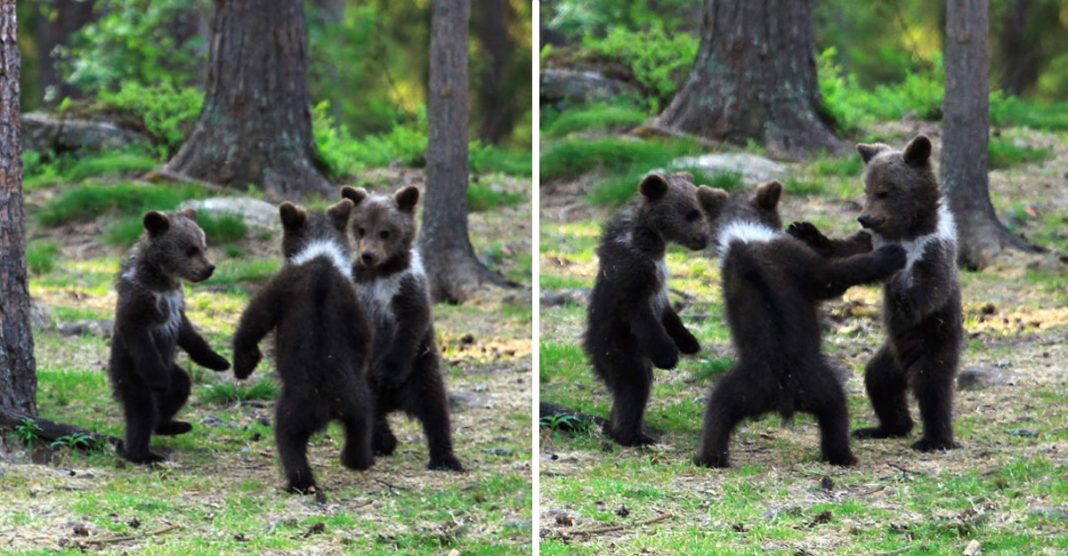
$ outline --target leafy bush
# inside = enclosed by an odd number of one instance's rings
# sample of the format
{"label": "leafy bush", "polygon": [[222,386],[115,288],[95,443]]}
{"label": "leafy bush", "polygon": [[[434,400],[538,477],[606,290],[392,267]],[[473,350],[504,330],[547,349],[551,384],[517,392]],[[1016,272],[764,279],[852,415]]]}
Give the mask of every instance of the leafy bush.
{"label": "leafy bush", "polygon": [[470,144],[469,153],[470,168],[473,173],[480,174],[499,173],[519,177],[530,178],[532,173],[532,151],[524,148],[504,148],[492,145],[482,145],[479,141],[474,141]]}
{"label": "leafy bush", "polygon": [[33,150],[23,150],[22,155],[24,182],[24,189],[31,190],[50,185],[60,180],[60,173],[58,161],[56,159],[43,156],[40,152]]}
{"label": "leafy bush", "polygon": [[542,129],[543,136],[553,138],[563,137],[572,133],[596,131],[601,132],[619,131],[640,125],[649,119],[645,111],[629,105],[619,104],[595,103],[573,108],[555,115],[551,114],[546,116]]}
{"label": "leafy bush", "polygon": [[219,245],[241,240],[247,236],[248,228],[242,216],[231,214],[224,214],[218,215],[207,213],[201,213],[197,219],[197,223],[204,231],[209,245]]}
{"label": "leafy bush", "polygon": [[1006,97],[998,93],[992,93],[990,102],[991,120],[992,125],[1002,127],[1021,126],[1048,132],[1068,130],[1068,102],[1051,102],[1045,103],[1013,97]]}
{"label": "leafy bush", "polygon": [[510,206],[518,204],[524,196],[518,192],[498,189],[480,182],[474,182],[469,184],[467,193],[469,210],[474,212],[485,211],[504,206]]}
{"label": "leafy bush", "polygon": [[612,27],[604,38],[599,38],[593,35],[584,35],[583,47],[595,56],[607,61],[620,63],[630,69],[636,81],[647,91],[653,95],[651,109],[655,112],[675,94],[688,75],[696,58],[699,42],[696,37],[688,33],[681,33],[667,30],[662,24],[653,24],[648,29],[634,31],[623,27]]}
{"label": "leafy bush", "polygon": [[1007,168],[1015,165],[1049,160],[1052,156],[1050,149],[1016,145],[1011,139],[999,138],[991,138],[988,146],[989,168],[993,170]]}
{"label": "leafy bush", "polygon": [[814,161],[809,165],[809,169],[817,175],[831,177],[848,177],[859,176],[863,171],[863,162],[859,155],[851,155],[839,158],[829,158],[831,157],[820,158]]}
{"label": "leafy bush", "polygon": [[52,271],[55,265],[55,258],[59,251],[59,246],[55,242],[46,240],[32,240],[27,245],[26,251],[27,265],[30,271],[36,275],[46,274]]}
{"label": "leafy bush", "polygon": [[119,176],[140,175],[152,170],[159,166],[159,162],[154,158],[138,152],[130,151],[114,151],[101,153],[74,160],[68,169],[63,172],[65,178],[71,181],[80,181],[88,178],[102,176]]}
{"label": "leafy bush", "polygon": [[367,167],[385,167],[395,161],[406,166],[422,166],[427,145],[427,124],[425,111],[421,112],[419,119],[413,126],[396,125],[389,132],[367,136],[359,139],[353,138],[346,126],[337,124],[331,115],[329,101],[322,101],[313,108],[313,132],[321,158],[327,165],[333,178],[352,177]]}
{"label": "leafy bush", "polygon": [[141,235],[143,230],[143,225],[142,218],[138,216],[132,216],[119,219],[108,224],[103,235],[104,242],[110,245],[127,248],[137,242]]}
{"label": "leafy bush", "polygon": [[615,173],[634,168],[643,173],[659,167],[664,167],[675,158],[694,151],[695,145],[692,141],[680,140],[657,141],[611,137],[598,139],[566,139],[551,146],[542,153],[540,172],[543,181],[579,176],[590,171],[605,168]]}
{"label": "leafy bush", "polygon": [[142,185],[126,183],[108,185],[104,184],[87,183],[64,190],[59,196],[37,214],[39,222],[46,226],[54,226],[78,219],[88,219],[113,211],[129,214],[133,213],[137,214],[149,210],[173,210],[184,200],[203,197],[204,191],[200,186],[191,184]]}
{"label": "leafy bush", "polygon": [[97,97],[101,107],[105,112],[116,113],[122,118],[130,118],[133,124],[146,130],[163,148],[163,157],[168,158],[177,152],[185,138],[192,130],[200,113],[203,101],[203,92],[195,88],[165,84],[148,86],[133,82],[124,82],[118,91],[101,91]]}

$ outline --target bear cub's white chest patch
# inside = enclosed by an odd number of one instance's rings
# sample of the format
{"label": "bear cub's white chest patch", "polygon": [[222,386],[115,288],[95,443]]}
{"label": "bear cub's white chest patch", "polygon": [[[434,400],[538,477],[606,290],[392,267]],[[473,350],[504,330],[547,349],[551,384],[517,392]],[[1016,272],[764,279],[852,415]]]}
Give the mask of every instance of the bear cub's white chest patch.
{"label": "bear cub's white chest patch", "polygon": [[425,279],[425,272],[418,250],[412,249],[410,253],[410,263],[407,269],[365,284],[359,284],[358,291],[361,300],[375,322],[389,323],[394,321],[392,305],[394,299],[398,294],[404,279],[413,278],[422,283]]}
{"label": "bear cub's white chest patch", "polygon": [[940,243],[944,248],[945,254],[943,263],[955,266],[957,237],[954,218],[947,206],[943,204],[938,211],[938,225],[934,232],[908,240],[893,242],[888,241],[872,232],[873,248],[877,249],[882,246],[896,243],[904,249],[906,254],[906,264],[891,280],[892,284],[908,288],[913,285],[915,274],[915,265],[924,260],[929,246]]}

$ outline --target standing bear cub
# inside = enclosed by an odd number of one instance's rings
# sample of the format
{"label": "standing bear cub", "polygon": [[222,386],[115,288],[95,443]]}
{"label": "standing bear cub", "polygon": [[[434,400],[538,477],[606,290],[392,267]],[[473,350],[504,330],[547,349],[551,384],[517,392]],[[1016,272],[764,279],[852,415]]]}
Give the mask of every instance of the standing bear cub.
{"label": "standing bear cub", "polygon": [[711,467],[729,466],[729,439],[738,421],[775,410],[788,420],[796,410],[814,415],[820,429],[822,458],[833,465],[852,465],[855,461],[849,446],[849,422],[845,392],[821,352],[821,333],[817,311],[818,302],[842,295],[851,286],[886,279],[905,264],[903,249],[892,245],[875,252],[839,260],[826,260],[800,241],[782,232],[777,207],[782,185],[774,181],[759,185],[753,199],[734,194],[722,209],[714,210],[727,318],[738,362],[716,383],[707,403],[703,441],[695,463]]}
{"label": "standing bear cub", "polygon": [[669,370],[677,365],[679,354],[694,354],[700,351],[700,343],[686,328],[668,300],[668,270],[665,260],[667,244],[676,243],[695,251],[705,248],[710,240],[706,212],[724,193],[705,186],[696,187],[689,173],[666,174],[654,173],[644,178],[639,185],[639,195],[606,225],[598,250],[599,269],[589,303],[584,347],[595,372],[613,394],[613,406],[604,432],[624,447],[656,443],[643,429],[644,414],[653,381],[652,366]]}
{"label": "standing bear cub", "polygon": [[884,285],[883,319],[887,335],[886,341],[867,366],[865,378],[866,389],[879,422],[878,426],[854,431],[857,438],[903,437],[909,434],[913,426],[907,404],[907,391],[910,386],[917,399],[924,426],[923,437],[911,446],[920,451],[948,450],[956,447],[952,424],[953,385],[959,361],[963,333],[960,291],[956,266],[957,241],[953,217],[944,202],[930,162],[931,144],[927,137],[917,136],[901,152],[883,144],[859,144],[857,148],[865,164],[864,180],[866,200],[864,209],[858,220],[863,229],[847,239],[830,240],[809,223],[796,224],[788,231],[827,257],[843,257],[888,245],[901,245],[907,253],[907,264]]}
{"label": "standing bear cub", "polygon": [[399,190],[393,195],[370,195],[363,189],[348,187],[342,188],[342,196],[355,204],[351,227],[358,253],[353,265],[353,276],[361,299],[370,312],[375,335],[371,367],[371,382],[375,397],[375,413],[373,443],[375,454],[390,455],[396,450],[397,440],[390,428],[387,417],[392,412],[403,411],[421,421],[428,444],[430,469],[461,471],[463,466],[453,453],[446,388],[441,372],[432,319],[428,282],[418,252],[412,248],[416,233],[415,209],[419,196],[419,190],[410,186]]}
{"label": "standing bear cub", "polygon": [[371,445],[371,397],[366,376],[373,332],[351,280],[350,245],[345,232],[352,205],[347,199],[321,212],[311,213],[286,201],[280,205],[285,265],[252,299],[242,315],[234,337],[234,374],[239,380],[248,377],[263,357],[257,345],[271,330],[275,332],[275,360],[283,384],[276,406],[275,433],[280,462],[288,482],[287,490],[309,494],[316,485],[306,454],[308,439],[332,420],[340,420],[346,433],[340,461],[346,467],[360,471],[371,467],[373,460]]}
{"label": "standing bear cub", "polygon": [[181,280],[199,282],[210,277],[214,269],[206,254],[205,233],[195,222],[196,214],[191,209],[175,213],[147,212],[143,218],[144,233],[122,266],[116,287],[118,296],[109,365],[109,375],[116,398],[122,403],[125,419],[125,439],[120,449],[121,456],[134,463],[152,463],[162,461],[165,457],[149,449],[151,434],[176,435],[192,430],[190,423],[174,420],[176,414],[187,401],[190,391],[190,377],[175,361],[177,347],[184,349],[195,363],[216,371],[226,371],[229,367],[228,361],[216,353],[191,325],[184,312],[184,297]]}

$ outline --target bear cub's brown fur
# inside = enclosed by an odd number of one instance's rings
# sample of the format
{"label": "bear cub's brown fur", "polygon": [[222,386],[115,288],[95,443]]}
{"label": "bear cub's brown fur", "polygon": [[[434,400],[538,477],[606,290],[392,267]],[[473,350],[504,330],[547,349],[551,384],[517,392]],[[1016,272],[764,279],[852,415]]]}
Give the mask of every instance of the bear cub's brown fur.
{"label": "bear cub's brown fur", "polygon": [[375,335],[371,367],[371,382],[375,398],[375,413],[373,443],[375,454],[389,455],[394,452],[397,442],[386,417],[392,412],[403,411],[421,422],[428,444],[430,469],[461,471],[462,466],[453,451],[446,389],[435,340],[428,283],[418,252],[413,246],[416,234],[415,211],[419,196],[419,190],[410,186],[399,189],[394,195],[369,194],[363,189],[344,187],[341,195],[355,204],[351,224],[351,232],[357,248],[352,270],[358,292],[372,319]]}
{"label": "bear cub's brown fur", "polygon": [[709,240],[709,227],[705,212],[725,193],[705,186],[696,187],[690,173],[665,174],[653,173],[642,180],[634,200],[606,224],[598,249],[599,269],[588,307],[584,347],[596,375],[605,382],[613,397],[611,415],[604,427],[606,434],[624,446],[646,445],[656,441],[643,430],[643,417],[653,381],[653,368],[670,369],[675,367],[681,354],[694,354],[700,351],[700,343],[687,329],[668,301],[668,269],[664,259],[668,243],[675,243],[696,251],[705,248]]}
{"label": "bear cub's brown fur", "polygon": [[345,232],[353,203],[344,200],[323,211],[310,212],[285,201],[279,207],[283,230],[284,266],[253,298],[243,313],[234,336],[234,375],[242,380],[252,373],[262,356],[257,344],[270,332],[275,331],[275,361],[283,385],[276,406],[275,433],[280,462],[286,477],[288,490],[303,493],[311,492],[316,485],[306,454],[309,437],[335,419],[342,423],[346,435],[340,461],[349,469],[364,470],[373,464],[371,441],[371,410],[373,402],[366,378],[373,331],[351,280],[350,244]]}
{"label": "bear cub's brown fur", "polygon": [[858,438],[906,437],[914,426],[907,405],[907,391],[910,387],[918,401],[924,426],[923,437],[911,446],[920,451],[946,450],[956,447],[952,424],[953,385],[960,357],[963,334],[960,291],[956,266],[957,242],[953,218],[943,199],[930,162],[931,144],[927,137],[917,136],[901,152],[883,144],[859,144],[857,148],[864,161],[865,206],[858,220],[863,230],[846,239],[831,241],[809,223],[796,224],[788,231],[828,257],[840,257],[866,252],[883,245],[900,245],[907,251],[907,265],[884,284],[883,319],[887,334],[886,341],[868,364],[865,377],[866,388],[879,422],[877,426],[858,430],[853,433]]}
{"label": "bear cub's brown fur", "polygon": [[125,439],[120,449],[121,455],[131,462],[148,463],[163,461],[164,456],[150,449],[150,435],[175,435],[190,432],[190,423],[174,420],[175,415],[187,400],[190,392],[190,377],[174,360],[179,347],[188,353],[195,363],[216,371],[229,369],[229,362],[214,351],[186,318],[181,280],[197,282],[210,278],[214,268],[207,257],[205,234],[195,222],[196,214],[191,209],[176,213],[147,212],[143,218],[144,234],[130,252],[121,269],[116,286],[118,296],[109,365],[109,375],[115,395],[122,405],[125,418]]}

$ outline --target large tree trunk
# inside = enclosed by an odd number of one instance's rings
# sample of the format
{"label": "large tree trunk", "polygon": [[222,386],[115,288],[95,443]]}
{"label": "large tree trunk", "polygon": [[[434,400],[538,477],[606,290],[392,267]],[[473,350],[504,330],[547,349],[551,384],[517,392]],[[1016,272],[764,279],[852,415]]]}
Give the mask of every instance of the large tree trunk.
{"label": "large tree trunk", "polygon": [[485,268],[477,258],[469,239],[467,194],[468,182],[468,42],[469,0],[433,0],[432,5],[428,103],[429,143],[427,151],[425,204],[419,246],[426,268],[434,299],[462,302],[477,288],[487,282],[500,284],[504,281]]}
{"label": "large tree trunk", "polygon": [[695,64],[686,83],[653,126],[715,140],[744,144],[751,139],[761,142],[775,155],[791,158],[821,150],[839,151],[843,147],[832,131],[833,123],[823,109],[819,91],[811,19],[813,0],[708,0],[705,6],[701,30],[701,42]]}
{"label": "large tree trunk", "polygon": [[24,208],[22,194],[21,138],[19,93],[20,59],[17,37],[15,0],[0,0],[0,410],[36,414],[36,383],[34,349],[31,327],[31,305],[27,281],[24,229]]}
{"label": "large tree trunk", "polygon": [[488,60],[480,73],[480,83],[477,93],[477,98],[479,109],[479,125],[478,136],[485,143],[498,144],[510,135],[521,112],[515,99],[524,97],[508,87],[508,77],[509,63],[515,50],[515,43],[509,32],[508,23],[514,14],[509,0],[478,0],[475,22],[476,35]]}
{"label": "large tree trunk", "polygon": [[38,73],[45,100],[52,105],[67,97],[78,98],[81,92],[74,86],[64,82],[57,67],[56,48],[69,45],[71,36],[94,18],[94,2],[90,0],[46,0],[40,9],[55,13],[55,17],[49,17],[42,12],[37,15],[36,46],[39,68]]}
{"label": "large tree trunk", "polygon": [[165,171],[219,184],[241,187],[255,183],[281,198],[316,193],[331,196],[336,193],[321,172],[311,128],[310,102],[307,84],[307,38],[301,0],[216,0],[205,101],[197,126],[175,157],[168,164]]}
{"label": "large tree trunk", "polygon": [[990,201],[988,174],[989,105],[988,0],[949,0],[947,4],[947,29],[944,55],[946,78],[943,112],[943,145],[941,157],[941,171],[943,184],[958,227],[959,249],[959,262],[966,267],[979,269],[989,265],[1003,250],[1013,247],[1034,251],[1034,247],[1009,232],[1000,222]]}

